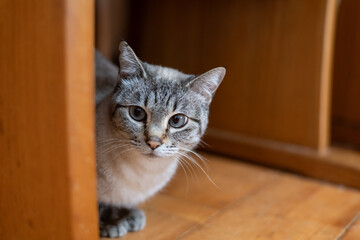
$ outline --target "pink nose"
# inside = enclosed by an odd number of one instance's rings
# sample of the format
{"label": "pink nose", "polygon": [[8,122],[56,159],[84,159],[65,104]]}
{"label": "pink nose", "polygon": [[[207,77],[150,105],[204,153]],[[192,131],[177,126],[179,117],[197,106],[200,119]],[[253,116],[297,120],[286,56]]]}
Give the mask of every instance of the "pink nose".
{"label": "pink nose", "polygon": [[149,147],[153,150],[160,146],[162,143],[161,144],[161,139],[157,137],[149,137],[147,141],[146,142]]}

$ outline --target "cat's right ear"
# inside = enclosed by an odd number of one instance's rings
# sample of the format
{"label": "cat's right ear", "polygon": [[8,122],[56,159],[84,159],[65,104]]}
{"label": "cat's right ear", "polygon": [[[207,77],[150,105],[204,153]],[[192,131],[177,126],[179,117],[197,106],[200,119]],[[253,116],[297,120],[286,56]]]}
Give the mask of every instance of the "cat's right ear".
{"label": "cat's right ear", "polygon": [[191,90],[201,95],[205,98],[206,101],[210,103],[213,97],[216,90],[222,81],[225,75],[226,71],[227,70],[223,67],[217,67],[197,77],[189,83],[190,87]]}
{"label": "cat's right ear", "polygon": [[121,78],[128,78],[134,76],[139,76],[145,78],[146,78],[146,73],[141,62],[134,52],[127,43],[128,42],[122,41],[119,45],[119,49],[120,53],[119,58],[119,65],[120,63],[119,73]]}

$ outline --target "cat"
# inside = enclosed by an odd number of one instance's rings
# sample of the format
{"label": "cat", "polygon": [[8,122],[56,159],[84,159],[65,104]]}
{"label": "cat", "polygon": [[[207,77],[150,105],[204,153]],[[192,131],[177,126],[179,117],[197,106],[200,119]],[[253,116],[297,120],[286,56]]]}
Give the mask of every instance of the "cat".
{"label": "cat", "polygon": [[96,78],[96,146],[97,168],[97,185],[100,225],[100,236],[105,237],[119,237],[124,235],[128,232],[137,231],[145,227],[146,219],[144,212],[135,207],[155,194],[167,184],[177,169],[179,158],[192,149],[197,146],[206,129],[208,122],[209,106],[216,90],[223,79],[226,71],[223,67],[215,68],[199,76],[183,73],[175,69],[149,64],[140,60],[126,42],[122,41],[119,46],[119,68],[104,58],[99,52],[95,52]]}

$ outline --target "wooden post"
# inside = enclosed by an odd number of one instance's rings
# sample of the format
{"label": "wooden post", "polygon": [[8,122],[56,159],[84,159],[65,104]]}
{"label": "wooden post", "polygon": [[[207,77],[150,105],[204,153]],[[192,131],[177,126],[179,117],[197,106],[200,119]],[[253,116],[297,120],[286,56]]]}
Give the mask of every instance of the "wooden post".
{"label": "wooden post", "polygon": [[90,0],[56,0],[18,1],[2,0],[0,11],[0,40],[1,44],[0,57],[1,61],[0,68],[0,210],[1,214],[0,229],[0,239],[98,239],[95,175],[94,120],[93,18],[94,2]]}

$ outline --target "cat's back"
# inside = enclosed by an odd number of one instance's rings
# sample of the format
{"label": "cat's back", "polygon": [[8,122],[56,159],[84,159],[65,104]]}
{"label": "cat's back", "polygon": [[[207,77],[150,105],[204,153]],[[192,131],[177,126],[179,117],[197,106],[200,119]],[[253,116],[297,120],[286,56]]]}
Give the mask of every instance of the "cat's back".
{"label": "cat's back", "polygon": [[98,50],[95,50],[95,64],[96,86],[96,104],[97,104],[106,96],[111,92],[112,92],[117,82],[118,72],[118,67],[105,58]]}

